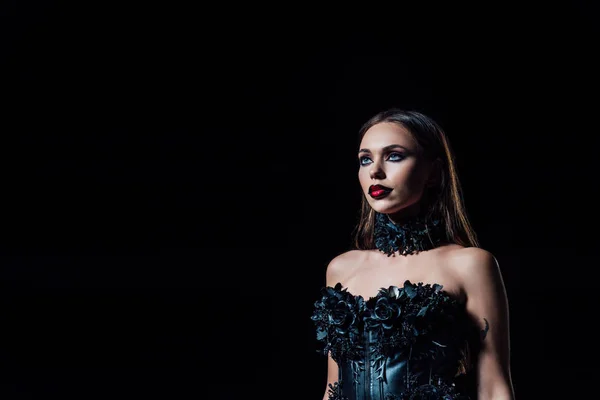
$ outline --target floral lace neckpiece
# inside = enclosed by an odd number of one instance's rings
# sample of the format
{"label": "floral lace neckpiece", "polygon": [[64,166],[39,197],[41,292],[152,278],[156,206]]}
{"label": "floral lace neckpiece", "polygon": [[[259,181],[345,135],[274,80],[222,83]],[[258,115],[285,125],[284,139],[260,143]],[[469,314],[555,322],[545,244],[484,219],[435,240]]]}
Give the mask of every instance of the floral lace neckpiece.
{"label": "floral lace neckpiece", "polygon": [[421,217],[416,217],[401,224],[397,224],[390,220],[386,214],[380,213],[376,213],[375,230],[374,228],[375,244],[376,248],[390,257],[396,252],[404,256],[435,248],[440,244],[444,235],[444,231],[442,225],[438,219],[428,221]]}

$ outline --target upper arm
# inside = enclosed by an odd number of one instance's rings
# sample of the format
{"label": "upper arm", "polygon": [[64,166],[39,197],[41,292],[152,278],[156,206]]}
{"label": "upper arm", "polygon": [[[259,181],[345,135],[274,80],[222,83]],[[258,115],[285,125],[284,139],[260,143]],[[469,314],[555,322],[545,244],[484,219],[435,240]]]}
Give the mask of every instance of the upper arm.
{"label": "upper arm", "polygon": [[479,398],[483,400],[488,399],[514,399],[510,368],[510,346],[508,301],[504,284],[498,262],[490,252],[477,248],[462,249],[463,254],[457,258],[459,262],[463,285],[467,299],[467,310],[475,319],[479,323],[482,330],[487,329],[487,333],[483,339],[478,361],[479,390]]}

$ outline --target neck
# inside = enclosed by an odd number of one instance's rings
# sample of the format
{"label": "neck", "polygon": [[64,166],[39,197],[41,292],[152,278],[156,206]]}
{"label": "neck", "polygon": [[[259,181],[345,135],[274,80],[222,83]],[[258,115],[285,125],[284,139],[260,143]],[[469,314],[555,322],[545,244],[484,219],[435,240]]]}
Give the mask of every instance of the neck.
{"label": "neck", "polygon": [[414,220],[420,215],[421,208],[419,202],[418,202],[410,206],[404,208],[396,212],[392,213],[385,214],[393,224],[402,225],[409,223]]}

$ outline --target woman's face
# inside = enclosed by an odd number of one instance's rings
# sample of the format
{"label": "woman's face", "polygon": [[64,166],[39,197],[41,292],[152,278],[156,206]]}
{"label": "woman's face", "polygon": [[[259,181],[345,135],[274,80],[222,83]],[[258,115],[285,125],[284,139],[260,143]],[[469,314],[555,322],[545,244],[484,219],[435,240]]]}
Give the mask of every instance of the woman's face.
{"label": "woman's face", "polygon": [[386,122],[375,125],[368,129],[361,140],[358,156],[359,160],[359,168],[358,177],[364,194],[371,207],[377,212],[389,214],[394,214],[399,217],[406,217],[416,215],[419,210],[419,202],[427,182],[431,170],[432,164],[422,153],[418,144],[409,131],[400,124]]}

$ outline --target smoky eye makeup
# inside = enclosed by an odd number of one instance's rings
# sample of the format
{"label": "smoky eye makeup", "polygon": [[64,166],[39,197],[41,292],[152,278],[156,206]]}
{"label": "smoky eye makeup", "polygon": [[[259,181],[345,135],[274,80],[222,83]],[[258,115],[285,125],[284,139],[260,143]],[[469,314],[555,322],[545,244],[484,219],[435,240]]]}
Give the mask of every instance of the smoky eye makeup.
{"label": "smoky eye makeup", "polygon": [[[405,159],[407,156],[401,152],[395,151],[390,151],[390,152],[384,155],[385,159],[385,161],[395,162],[399,162]],[[364,165],[368,165],[370,161],[372,161],[370,157],[366,155],[363,155],[359,156],[359,163],[361,166]]]}
{"label": "smoky eye makeup", "polygon": [[370,157],[369,157],[365,155],[362,155],[358,157],[359,165],[364,166],[364,165],[368,165],[369,161],[371,161]]}
{"label": "smoky eye makeup", "polygon": [[387,155],[386,160],[391,161],[400,161],[407,157],[406,156],[406,155],[402,153],[394,151],[395,152],[391,152]]}

